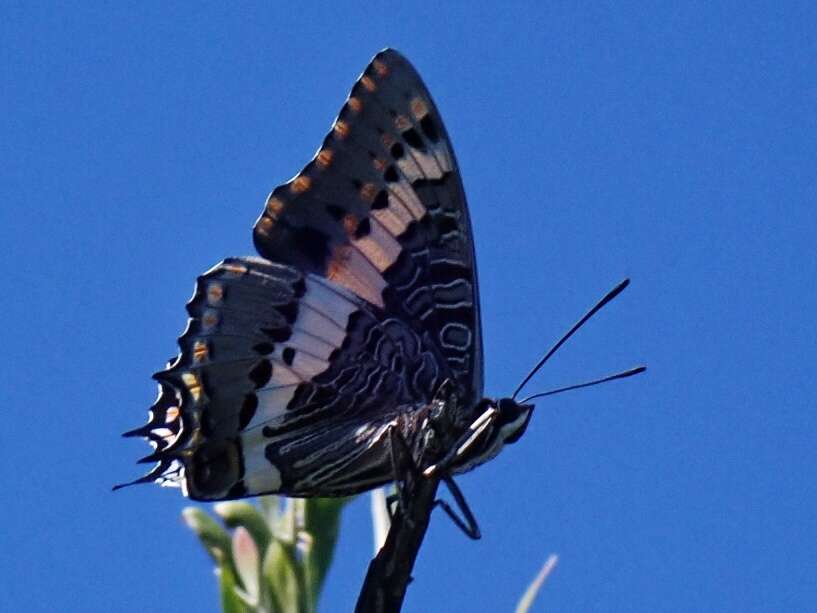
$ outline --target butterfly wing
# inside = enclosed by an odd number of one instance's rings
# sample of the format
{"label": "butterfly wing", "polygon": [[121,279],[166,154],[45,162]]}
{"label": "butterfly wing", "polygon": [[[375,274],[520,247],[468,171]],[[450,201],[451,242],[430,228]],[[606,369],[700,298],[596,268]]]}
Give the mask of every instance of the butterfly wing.
{"label": "butterfly wing", "polygon": [[194,296],[187,306],[191,318],[179,342],[181,353],[166,369],[154,375],[161,388],[147,424],[126,434],[147,437],[156,450],[142,461],[158,463],[141,481],[159,480],[168,485],[182,485],[191,498],[213,500],[277,492],[293,495],[345,495],[389,480],[383,457],[366,455],[385,432],[386,426],[396,417],[427,404],[443,376],[435,347],[426,346],[418,334],[398,318],[388,317],[346,289],[316,275],[304,274],[292,267],[256,258],[229,258],[198,278]]}
{"label": "butterfly wing", "polygon": [[482,394],[482,362],[476,270],[469,219],[460,176],[445,128],[425,86],[411,65],[393,50],[379,53],[360,77],[318,154],[297,177],[273,191],[253,231],[256,248],[264,258],[229,258],[200,277],[188,309],[191,318],[180,342],[181,354],[166,369],[155,375],[161,389],[146,425],[127,434],[147,437],[156,450],[141,461],[157,463],[142,480],[182,486],[191,498],[212,500],[278,492],[290,495],[347,495],[383,483],[391,477],[382,441],[388,425],[396,419],[409,430],[444,379],[456,380],[462,400],[470,403]]}
{"label": "butterfly wing", "polygon": [[386,50],[376,55],[357,81],[332,128],[313,160],[295,178],[273,190],[254,229],[254,242],[259,253],[267,259],[288,263],[344,286],[374,306],[398,315],[435,344],[462,389],[466,403],[482,397],[482,352],[476,266],[470,222],[462,184],[453,149],[436,106],[416,70],[396,51]]}

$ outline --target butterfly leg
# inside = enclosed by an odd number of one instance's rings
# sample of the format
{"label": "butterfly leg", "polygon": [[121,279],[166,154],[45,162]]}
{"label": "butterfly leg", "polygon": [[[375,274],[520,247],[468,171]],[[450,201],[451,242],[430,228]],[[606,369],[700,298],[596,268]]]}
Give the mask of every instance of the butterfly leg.
{"label": "butterfly leg", "polygon": [[451,477],[447,475],[442,478],[455,500],[465,519],[460,518],[448,503],[440,499],[435,500],[435,506],[441,507],[456,525],[471,539],[476,540],[481,539],[481,532],[476,520],[467,503],[460,489]]}
{"label": "butterfly leg", "polygon": [[419,472],[408,445],[396,424],[391,424],[388,429],[390,444],[390,456],[396,492],[387,497],[386,504],[390,519],[394,519],[392,506],[396,501],[401,512],[407,518],[406,511],[408,507],[407,484],[408,478],[415,479],[419,476]]}
{"label": "butterfly leg", "polygon": [[390,522],[393,522],[395,514],[394,506],[396,502],[399,508],[399,497],[397,493],[392,493],[387,496],[385,500],[387,514],[389,518]]}
{"label": "butterfly leg", "polygon": [[[392,468],[396,489],[395,493],[387,497],[386,503],[389,516],[393,518],[392,505],[396,502],[406,521],[410,521],[405,511],[408,507],[408,493],[407,483],[408,479],[418,479],[420,473],[406,441],[395,423],[388,428]],[[440,499],[434,500],[434,507],[439,506],[469,538],[476,540],[481,539],[481,532],[476,520],[461,491],[450,475],[444,474],[441,478],[451,493],[464,519],[460,517],[446,501]],[[424,476],[432,476],[442,471],[444,465],[446,470],[458,455],[456,451],[463,447],[466,452],[493,421],[494,415],[490,414],[477,420],[464,437],[453,448],[454,454],[449,453],[440,463],[434,466],[431,475],[427,470]]]}

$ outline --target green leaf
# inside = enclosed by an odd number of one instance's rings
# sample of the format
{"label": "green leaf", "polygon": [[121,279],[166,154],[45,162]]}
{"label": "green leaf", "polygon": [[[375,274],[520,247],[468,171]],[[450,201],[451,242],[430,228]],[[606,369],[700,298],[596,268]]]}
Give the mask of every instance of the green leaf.
{"label": "green leaf", "polygon": [[269,592],[270,599],[275,605],[275,610],[285,613],[295,613],[301,610],[299,606],[299,588],[296,574],[294,548],[274,538],[267,548],[262,567],[262,573]]}
{"label": "green leaf", "polygon": [[242,526],[238,526],[233,534],[232,545],[232,553],[238,577],[243,587],[243,592],[238,592],[238,588],[235,589],[246,603],[256,607],[260,602],[259,578],[260,572],[260,563],[258,547],[249,532]]}
{"label": "green leaf", "polygon": [[266,521],[268,526],[272,526],[277,520],[280,511],[282,498],[274,495],[268,495],[266,496],[262,496],[257,499],[259,504],[260,510]]}
{"label": "green leaf", "polygon": [[273,530],[274,537],[288,545],[294,545],[296,540],[298,530],[303,527],[302,512],[304,501],[303,499],[289,499],[283,501],[284,503],[279,512]]}
{"label": "green leaf", "polygon": [[219,524],[200,508],[194,507],[186,507],[182,512],[183,519],[190,529],[194,531],[206,550],[217,564],[221,564],[226,559],[230,559],[231,543],[231,537]]}
{"label": "green leaf", "polygon": [[253,608],[247,606],[239,597],[236,592],[237,585],[235,576],[229,564],[221,564],[217,571],[220,579],[220,588],[222,607],[224,613],[253,613]]}
{"label": "green leaf", "polygon": [[306,574],[315,602],[319,594],[328,569],[331,564],[339,531],[341,511],[344,505],[350,499],[326,498],[312,498],[305,501],[304,522],[304,528],[311,538],[311,547],[304,553],[304,560],[308,567]]}
{"label": "green leaf", "polygon": [[[332,559],[338,535],[341,510],[348,499],[286,499],[270,496],[259,501],[259,507],[239,500],[215,504],[215,511],[228,527],[236,528],[232,538],[227,530],[201,509],[189,507],[182,513],[186,523],[194,530],[217,565],[223,609],[229,613],[255,613],[262,611],[281,613],[315,613],[321,588]],[[261,557],[261,577],[257,587],[252,573],[253,561]]]}
{"label": "green leaf", "polygon": [[555,566],[558,560],[558,556],[552,553],[546,561],[535,578],[528,587],[518,603],[515,612],[518,613],[527,613],[534,601],[541,587]]}
{"label": "green leaf", "polygon": [[252,537],[260,552],[264,552],[269,544],[271,537],[271,532],[263,514],[258,507],[243,501],[227,501],[214,504],[214,510],[223,520],[226,525],[233,528],[244,527]]}
{"label": "green leaf", "polygon": [[299,538],[296,544],[296,552],[301,551],[301,562],[297,565],[298,575],[298,582],[300,587],[302,611],[312,613],[317,611],[317,603],[320,590],[320,585],[316,584],[313,575],[314,569],[310,561],[310,557],[313,544],[312,538],[310,534],[304,530],[299,533]]}

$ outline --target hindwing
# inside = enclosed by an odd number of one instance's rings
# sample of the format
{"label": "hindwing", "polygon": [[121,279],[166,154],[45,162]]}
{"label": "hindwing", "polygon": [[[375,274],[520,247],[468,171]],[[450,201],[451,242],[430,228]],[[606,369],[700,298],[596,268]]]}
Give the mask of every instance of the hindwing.
{"label": "hindwing", "polygon": [[[188,307],[189,325],[178,341],[182,352],[166,369],[156,374],[161,393],[150,411],[150,423],[127,434],[148,437],[157,449],[143,460],[159,463],[146,479],[182,484],[191,498],[220,499],[275,492],[306,496],[319,490],[324,481],[334,483],[322,493],[352,493],[338,488],[336,475],[354,463],[358,472],[367,468],[356,461],[375,443],[386,424],[398,414],[427,404],[445,374],[443,358],[410,327],[369,304],[350,291],[322,277],[257,258],[229,258],[200,277]],[[378,483],[389,479],[387,470],[372,476]],[[349,480],[348,470],[341,482]]]}

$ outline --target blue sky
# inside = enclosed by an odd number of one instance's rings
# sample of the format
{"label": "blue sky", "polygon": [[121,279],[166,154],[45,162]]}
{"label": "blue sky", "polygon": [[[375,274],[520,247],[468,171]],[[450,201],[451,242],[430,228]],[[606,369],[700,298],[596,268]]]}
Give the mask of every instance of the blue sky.
{"label": "blue sky", "polygon": [[[540,354],[601,295],[626,275],[633,286],[577,335],[535,379],[531,392],[571,383],[643,362],[651,368],[643,377],[542,401],[523,441],[459,481],[482,525],[484,540],[470,543],[443,517],[436,517],[420,556],[406,611],[508,611],[551,551],[562,557],[537,602],[537,611],[764,611],[813,609],[817,600],[817,395],[813,371],[817,358],[817,119],[817,12],[810,3],[769,3],[593,3],[592,7],[511,3],[504,9],[452,3],[445,8],[404,3],[225,7],[179,4],[49,6],[7,2],[0,10],[0,221],[5,289],[1,382],[5,421],[0,433],[3,503],[0,509],[0,609],[38,611],[217,611],[216,588],[209,561],[179,519],[186,502],[175,492],[146,486],[111,494],[110,485],[134,476],[145,447],[118,434],[141,423],[156,392],[149,376],[173,353],[195,276],[226,256],[252,253],[251,227],[270,189],[293,175],[312,156],[357,75],[377,49],[394,45],[418,66],[438,104],[456,148],[471,208],[480,271],[488,394],[507,395]],[[322,611],[351,610],[372,548],[366,498],[349,507]]]}

